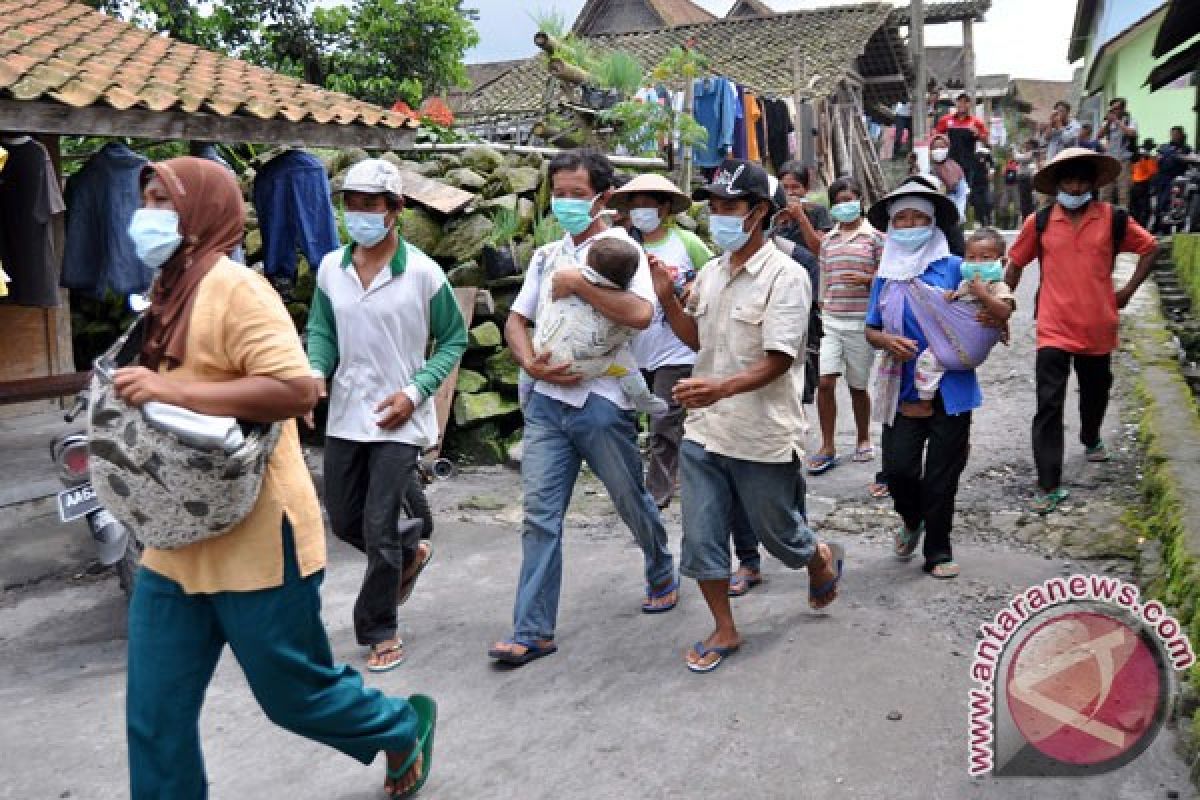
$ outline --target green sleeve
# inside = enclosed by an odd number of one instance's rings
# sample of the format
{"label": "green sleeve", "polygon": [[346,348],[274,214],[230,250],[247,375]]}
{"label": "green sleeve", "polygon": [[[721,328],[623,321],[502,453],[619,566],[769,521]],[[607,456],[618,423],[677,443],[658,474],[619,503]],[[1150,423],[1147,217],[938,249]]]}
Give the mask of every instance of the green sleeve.
{"label": "green sleeve", "polygon": [[322,373],[326,378],[331,377],[338,363],[338,343],[336,321],[331,302],[323,290],[318,286],[314,293],[307,321],[307,347],[310,367]]}
{"label": "green sleeve", "polygon": [[698,271],[703,267],[713,258],[713,254],[698,236],[694,232],[681,228],[676,231],[683,243],[694,268]]}
{"label": "green sleeve", "polygon": [[434,343],[433,352],[425,364],[413,377],[412,382],[426,399],[435,393],[460,360],[467,347],[468,341],[466,326],[453,291],[445,280],[430,301],[430,335]]}

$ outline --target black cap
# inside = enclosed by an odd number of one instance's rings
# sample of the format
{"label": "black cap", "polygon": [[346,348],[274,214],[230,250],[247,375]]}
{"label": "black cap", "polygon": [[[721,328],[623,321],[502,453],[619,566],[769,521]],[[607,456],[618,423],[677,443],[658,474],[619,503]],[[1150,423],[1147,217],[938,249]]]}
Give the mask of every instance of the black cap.
{"label": "black cap", "polygon": [[753,162],[735,159],[726,159],[718,169],[710,183],[695,190],[692,196],[695,201],[706,201],[712,196],[736,200],[742,199],[774,201],[767,173],[763,167]]}

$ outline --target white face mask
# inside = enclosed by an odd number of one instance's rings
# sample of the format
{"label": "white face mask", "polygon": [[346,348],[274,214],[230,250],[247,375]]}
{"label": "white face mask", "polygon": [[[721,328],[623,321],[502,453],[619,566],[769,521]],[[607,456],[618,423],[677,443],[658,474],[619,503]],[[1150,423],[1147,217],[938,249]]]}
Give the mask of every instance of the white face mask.
{"label": "white face mask", "polygon": [[931,158],[937,163],[944,162],[948,157],[950,151],[946,148],[935,148],[930,151]]}
{"label": "white face mask", "polygon": [[661,223],[661,217],[657,208],[632,208],[629,213],[631,223],[638,229],[644,233],[650,233],[658,229]]}

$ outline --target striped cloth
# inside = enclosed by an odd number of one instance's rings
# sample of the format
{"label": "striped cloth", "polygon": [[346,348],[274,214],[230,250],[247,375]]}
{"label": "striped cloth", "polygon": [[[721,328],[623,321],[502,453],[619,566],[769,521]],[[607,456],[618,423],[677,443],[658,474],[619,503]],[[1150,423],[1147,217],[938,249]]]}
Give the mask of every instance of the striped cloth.
{"label": "striped cloth", "polygon": [[865,222],[856,230],[848,233],[837,227],[827,234],[820,249],[819,260],[821,279],[821,306],[823,314],[840,317],[864,317],[867,311],[870,294],[870,282],[858,285],[847,280],[850,275],[874,276],[882,253],[884,240],[882,234]]}

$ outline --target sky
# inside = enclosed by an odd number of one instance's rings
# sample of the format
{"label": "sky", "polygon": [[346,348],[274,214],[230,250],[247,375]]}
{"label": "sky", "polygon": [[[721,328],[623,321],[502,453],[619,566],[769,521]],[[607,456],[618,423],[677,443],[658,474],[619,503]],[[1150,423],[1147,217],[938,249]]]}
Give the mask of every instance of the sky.
{"label": "sky", "polygon": [[[977,74],[1007,74],[1013,77],[1058,80],[1070,80],[1073,71],[1066,58],[1076,3],[1071,0],[994,0],[985,22],[975,26]],[[537,28],[528,14],[546,10],[558,11],[571,24],[585,0],[534,0],[517,4],[510,0],[467,0],[466,6],[478,9],[480,18],[477,24],[482,42],[466,54],[468,63],[529,57],[537,51],[531,40]],[[926,45],[961,45],[961,24],[928,26],[926,34]],[[845,0],[765,0],[776,12],[847,4]],[[733,5],[733,0],[693,0],[720,17]]]}

